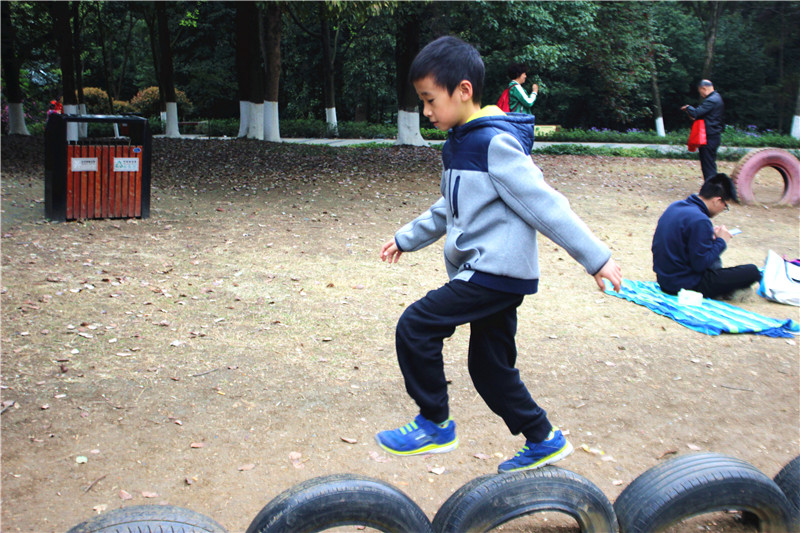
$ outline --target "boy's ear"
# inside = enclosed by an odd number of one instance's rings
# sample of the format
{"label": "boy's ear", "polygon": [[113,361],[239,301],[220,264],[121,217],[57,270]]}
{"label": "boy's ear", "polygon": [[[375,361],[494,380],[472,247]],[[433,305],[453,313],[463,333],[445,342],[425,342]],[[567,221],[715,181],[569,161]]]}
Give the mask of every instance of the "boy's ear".
{"label": "boy's ear", "polygon": [[459,93],[459,99],[463,102],[471,101],[473,96],[473,88],[471,82],[465,79],[460,82],[456,89]]}

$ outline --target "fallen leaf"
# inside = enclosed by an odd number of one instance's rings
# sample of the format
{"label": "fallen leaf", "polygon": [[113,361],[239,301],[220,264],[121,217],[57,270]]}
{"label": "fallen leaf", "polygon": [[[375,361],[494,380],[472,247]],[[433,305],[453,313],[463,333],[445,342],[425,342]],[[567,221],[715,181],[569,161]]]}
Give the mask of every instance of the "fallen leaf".
{"label": "fallen leaf", "polygon": [[120,499],[125,500],[130,500],[134,498],[131,494],[124,490],[120,490],[118,494]]}
{"label": "fallen leaf", "polygon": [[249,471],[254,469],[255,468],[255,464],[249,463],[251,464],[245,464],[238,467],[238,470],[241,471]]}
{"label": "fallen leaf", "polygon": [[491,456],[483,453],[477,453],[472,456],[474,457],[481,460],[487,460],[491,458]]}
{"label": "fallen leaf", "polygon": [[443,474],[445,472],[445,468],[443,467],[434,467],[430,468],[429,466],[428,470],[429,472],[434,474],[439,475]]}
{"label": "fallen leaf", "polygon": [[701,447],[694,444],[689,443],[687,446],[688,448],[694,451],[700,451],[701,449]]}
{"label": "fallen leaf", "polygon": [[659,456],[658,455],[657,459],[661,459],[665,457],[665,456],[677,454],[679,452],[676,450],[668,450],[664,452]]}
{"label": "fallen leaf", "polygon": [[378,452],[374,451],[370,451],[369,454],[370,458],[379,463],[385,463],[390,461],[391,460],[387,457],[380,455]]}
{"label": "fallen leaf", "polygon": [[605,452],[597,448],[591,448],[586,444],[582,444],[580,447],[586,452],[591,454],[594,455],[605,455]]}
{"label": "fallen leaf", "polygon": [[357,439],[345,437],[340,437],[341,440],[347,443],[351,444],[355,444],[358,442]]}
{"label": "fallen leaf", "polygon": [[144,498],[154,498],[159,497],[159,494],[155,492],[147,491],[142,491],[141,494]]}
{"label": "fallen leaf", "polygon": [[289,457],[290,461],[294,467],[299,469],[304,467],[304,463],[301,459],[303,455],[299,452],[290,452]]}
{"label": "fallen leaf", "polygon": [[190,444],[191,449],[192,448],[203,448],[205,445],[205,443],[201,442],[194,442]]}

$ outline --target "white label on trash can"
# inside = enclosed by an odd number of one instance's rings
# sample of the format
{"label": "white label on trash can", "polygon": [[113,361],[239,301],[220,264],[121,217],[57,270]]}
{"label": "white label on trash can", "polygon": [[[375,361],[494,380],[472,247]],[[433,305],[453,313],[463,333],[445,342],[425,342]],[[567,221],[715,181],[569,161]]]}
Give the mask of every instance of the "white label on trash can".
{"label": "white label on trash can", "polygon": [[98,169],[98,158],[96,157],[85,158],[73,157],[71,160],[71,172],[96,172]]}
{"label": "white label on trash can", "polygon": [[113,165],[113,170],[116,172],[139,172],[139,158],[114,158]]}

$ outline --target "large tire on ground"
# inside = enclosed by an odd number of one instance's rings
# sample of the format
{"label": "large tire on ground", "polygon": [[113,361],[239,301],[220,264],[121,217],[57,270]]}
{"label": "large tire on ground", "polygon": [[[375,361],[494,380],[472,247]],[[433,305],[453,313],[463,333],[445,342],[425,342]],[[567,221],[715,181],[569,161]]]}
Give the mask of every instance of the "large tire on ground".
{"label": "large tire on ground", "polygon": [[774,479],[775,483],[779,486],[787,498],[792,512],[793,531],[800,531],[800,456],[798,456],[784,466]]}
{"label": "large tire on ground", "polygon": [[148,533],[157,531],[161,533],[225,533],[226,531],[222,526],[210,518],[191,510],[174,506],[142,505],[119,508],[102,514],[73,527],[66,533]]}
{"label": "large tire on ground", "polygon": [[755,176],[762,168],[769,167],[773,168],[779,172],[783,179],[784,185],[784,192],[777,204],[800,205],[800,161],[789,152],[785,150],[774,148],[765,148],[748,152],[737,164],[731,176],[736,186],[740,201],[745,204],[752,204],[757,203],[753,193],[752,183]]}
{"label": "large tire on ground", "polygon": [[638,477],[620,494],[614,506],[622,533],[653,533],[684,519],[703,514],[736,509],[755,516],[760,524],[760,531],[771,533],[784,533],[790,530],[791,511],[786,497],[776,483],[749,463],[730,457],[713,453],[698,453],[673,458],[648,470]]}
{"label": "large tire on ground", "polygon": [[310,533],[345,525],[363,525],[386,532],[399,532],[432,533],[431,524],[424,512],[404,493],[391,485],[380,480],[348,474],[339,474],[315,478],[299,484],[278,495],[261,510],[247,529],[247,533]]}
{"label": "large tire on ground", "polygon": [[442,506],[434,518],[433,527],[437,533],[484,532],[510,521],[533,513],[551,511],[564,513],[575,519],[582,532],[609,533],[618,531],[617,521],[611,503],[599,488],[587,479],[573,472],[557,467],[549,466],[537,470],[482,476],[471,481],[454,493]]}

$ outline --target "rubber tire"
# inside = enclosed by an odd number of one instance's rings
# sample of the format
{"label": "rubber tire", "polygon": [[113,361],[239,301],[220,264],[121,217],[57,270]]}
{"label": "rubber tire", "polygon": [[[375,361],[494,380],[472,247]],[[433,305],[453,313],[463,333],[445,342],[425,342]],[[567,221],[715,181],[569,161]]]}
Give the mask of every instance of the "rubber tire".
{"label": "rubber tire", "polygon": [[731,176],[736,186],[740,202],[744,204],[753,204],[757,203],[752,190],[752,183],[755,176],[762,168],[769,167],[773,168],[781,174],[784,182],[784,194],[776,204],[800,205],[800,161],[789,152],[785,150],[774,148],[765,148],[748,152],[737,164]]}
{"label": "rubber tire", "polygon": [[779,486],[787,498],[792,512],[792,518],[793,528],[790,530],[794,532],[800,531],[800,455],[785,465],[781,470],[774,478],[775,483]]}
{"label": "rubber tire", "polygon": [[174,506],[147,505],[125,507],[106,512],[71,528],[67,533],[148,533],[156,531],[166,533],[186,533],[193,532],[226,533],[225,529],[213,519],[191,510]]}
{"label": "rubber tire", "polygon": [[758,520],[762,531],[769,533],[784,533],[790,530],[791,514],[789,503],[778,485],[755,467],[744,461],[716,453],[697,453],[672,458],[646,471],[625,488],[614,504],[621,531],[625,533],[651,533],[684,519],[707,513],[736,509],[755,516]]}
{"label": "rubber tire", "polygon": [[618,532],[618,527],[612,504],[598,487],[585,478],[573,472],[554,466],[548,466],[541,469],[504,474],[482,476],[471,481],[454,493],[442,506],[433,520],[433,529],[438,533],[448,533],[480,531],[487,531],[511,520],[537,512],[550,511],[562,512],[574,518],[580,527],[580,531],[590,533],[603,533]]}
{"label": "rubber tire", "polygon": [[261,510],[247,529],[247,533],[310,533],[345,525],[363,525],[387,532],[399,532],[432,533],[430,521],[422,510],[403,492],[391,485],[380,480],[349,474],[338,474],[311,479],[299,484],[278,495]]}

